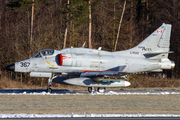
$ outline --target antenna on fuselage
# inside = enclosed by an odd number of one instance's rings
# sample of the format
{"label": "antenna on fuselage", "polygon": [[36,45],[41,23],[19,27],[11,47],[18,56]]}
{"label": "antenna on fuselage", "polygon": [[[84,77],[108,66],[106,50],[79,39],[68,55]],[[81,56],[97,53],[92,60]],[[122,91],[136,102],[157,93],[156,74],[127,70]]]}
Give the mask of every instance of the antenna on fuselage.
{"label": "antenna on fuselage", "polygon": [[81,47],[84,48],[84,47],[86,43],[86,40]]}
{"label": "antenna on fuselage", "polygon": [[102,48],[103,47],[99,47],[98,50],[101,50]]}

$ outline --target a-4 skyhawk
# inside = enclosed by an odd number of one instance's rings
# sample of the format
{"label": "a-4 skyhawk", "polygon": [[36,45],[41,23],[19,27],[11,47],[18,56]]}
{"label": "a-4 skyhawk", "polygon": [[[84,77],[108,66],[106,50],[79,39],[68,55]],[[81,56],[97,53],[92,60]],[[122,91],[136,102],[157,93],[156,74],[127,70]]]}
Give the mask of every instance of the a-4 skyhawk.
{"label": "a-4 skyhawk", "polygon": [[60,50],[46,49],[40,51],[30,58],[22,61],[17,62],[13,64],[6,66],[6,70],[11,70],[15,72],[23,72],[30,73],[30,77],[48,77],[47,92],[52,92],[51,86],[51,82],[81,86],[87,86],[89,92],[99,91],[100,92],[104,92],[106,87],[122,87],[131,85],[126,79],[127,74],[143,72],[160,72],[164,69],[173,69],[176,64],[168,59],[168,54],[173,52],[169,51],[170,44],[171,26],[170,24],[163,24],[144,40],[139,44],[133,48],[127,50],[114,52],[109,52],[101,50],[101,48],[97,49],[91,49],[82,47],[78,48],[68,48]]}

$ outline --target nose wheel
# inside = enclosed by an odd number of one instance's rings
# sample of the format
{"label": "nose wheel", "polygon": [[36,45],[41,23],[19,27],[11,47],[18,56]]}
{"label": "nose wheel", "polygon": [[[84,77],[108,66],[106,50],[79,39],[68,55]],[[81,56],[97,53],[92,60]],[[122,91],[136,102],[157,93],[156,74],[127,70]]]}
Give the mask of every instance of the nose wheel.
{"label": "nose wheel", "polygon": [[46,93],[52,93],[52,89],[50,88],[48,87],[50,87],[52,82],[52,78],[49,78],[48,81],[47,90],[46,88]]}
{"label": "nose wheel", "polygon": [[52,93],[52,89],[51,88],[47,88],[46,91],[46,93]]}

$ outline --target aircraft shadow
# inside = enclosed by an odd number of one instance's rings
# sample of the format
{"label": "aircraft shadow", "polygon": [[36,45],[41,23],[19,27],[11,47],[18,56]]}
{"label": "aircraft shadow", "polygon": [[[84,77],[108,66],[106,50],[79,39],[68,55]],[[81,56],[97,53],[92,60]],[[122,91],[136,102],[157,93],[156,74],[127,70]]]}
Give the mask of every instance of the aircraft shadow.
{"label": "aircraft shadow", "polygon": [[[25,94],[25,93],[29,94],[33,93],[31,94],[37,93],[35,94],[40,94],[46,92],[46,89],[0,89],[0,94],[14,94],[12,93],[17,94]],[[73,91],[66,89],[53,89],[52,94],[62,94],[71,93],[75,93]]]}

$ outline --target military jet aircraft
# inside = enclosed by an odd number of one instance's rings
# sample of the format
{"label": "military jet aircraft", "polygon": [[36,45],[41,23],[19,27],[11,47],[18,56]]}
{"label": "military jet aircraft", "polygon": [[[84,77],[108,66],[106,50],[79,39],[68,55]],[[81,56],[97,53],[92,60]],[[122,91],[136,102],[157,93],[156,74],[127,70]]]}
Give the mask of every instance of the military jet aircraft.
{"label": "military jet aircraft", "polygon": [[139,44],[133,48],[123,51],[109,52],[101,50],[101,46],[99,49],[91,49],[82,47],[78,48],[68,48],[60,50],[46,49],[42,50],[37,53],[32,57],[28,59],[14,63],[5,67],[6,70],[11,70],[15,72],[25,72],[30,73],[30,77],[48,77],[47,92],[52,92],[52,89],[50,87],[52,82],[63,84],[67,84],[80,86],[84,86],[88,87],[88,91],[91,92],[97,91],[100,92],[104,92],[106,87],[120,87],[129,86],[130,82],[126,81],[126,76],[127,74],[143,72],[162,72],[163,69],[173,69],[176,64],[168,59],[168,54],[172,53],[169,49],[170,45],[171,25],[163,23],[160,27]]}

